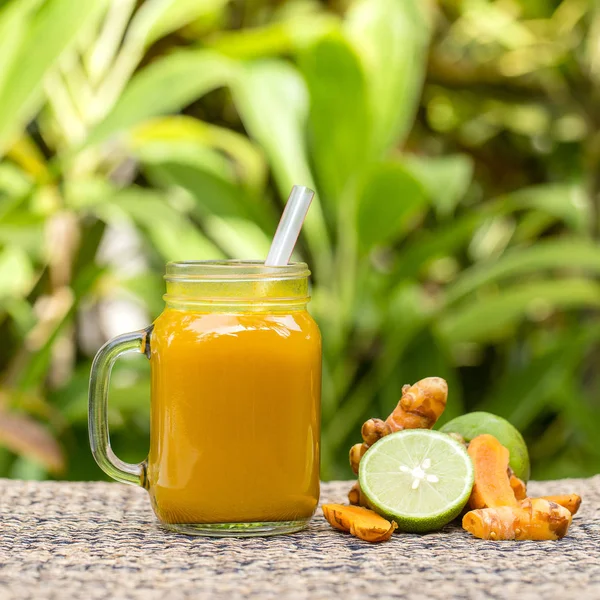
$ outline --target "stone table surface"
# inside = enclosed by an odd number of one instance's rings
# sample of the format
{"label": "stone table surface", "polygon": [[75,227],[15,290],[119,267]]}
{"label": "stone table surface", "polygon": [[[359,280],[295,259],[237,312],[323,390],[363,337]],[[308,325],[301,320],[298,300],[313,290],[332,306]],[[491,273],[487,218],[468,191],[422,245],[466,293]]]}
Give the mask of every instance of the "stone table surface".
{"label": "stone table surface", "polygon": [[[453,524],[436,533],[424,535],[395,534],[390,542],[372,545],[330,528],[319,512],[306,532],[270,538],[236,539],[193,538],[168,532],[158,526],[144,489],[108,483],[26,482],[0,479],[0,600],[55,599],[157,599],[184,598],[245,599],[314,598],[367,600],[373,598],[480,598],[529,600],[600,598],[600,475],[590,479],[530,483],[530,495],[577,492],[583,497],[582,509],[575,517],[567,538],[556,542],[491,542],[476,540]],[[349,482],[323,483],[321,500],[344,502]]]}

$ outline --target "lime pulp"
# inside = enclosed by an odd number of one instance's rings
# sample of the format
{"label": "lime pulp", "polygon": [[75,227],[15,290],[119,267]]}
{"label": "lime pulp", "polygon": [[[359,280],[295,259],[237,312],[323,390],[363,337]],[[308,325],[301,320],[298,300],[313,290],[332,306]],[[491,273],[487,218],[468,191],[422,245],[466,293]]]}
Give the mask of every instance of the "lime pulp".
{"label": "lime pulp", "polygon": [[360,460],[359,479],[362,490],[376,511],[396,521],[400,529],[409,532],[424,532],[439,529],[458,516],[468,500],[474,483],[474,473],[471,460],[463,445],[443,433],[422,429],[402,431],[386,436],[373,445]]}

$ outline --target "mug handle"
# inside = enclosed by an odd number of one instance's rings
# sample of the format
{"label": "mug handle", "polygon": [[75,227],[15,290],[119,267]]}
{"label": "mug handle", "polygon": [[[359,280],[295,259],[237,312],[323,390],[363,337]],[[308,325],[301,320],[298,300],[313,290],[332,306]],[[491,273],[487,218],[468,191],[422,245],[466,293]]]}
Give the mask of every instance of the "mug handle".
{"label": "mug handle", "polygon": [[114,453],[110,444],[108,424],[108,395],[111,372],[116,360],[124,354],[133,353],[145,354],[150,357],[150,341],[151,328],[120,335],[108,341],[97,353],[92,364],[90,380],[88,412],[89,439],[92,453],[99,467],[112,478],[120,482],[133,485],[143,485],[144,463],[133,464],[122,461]]}

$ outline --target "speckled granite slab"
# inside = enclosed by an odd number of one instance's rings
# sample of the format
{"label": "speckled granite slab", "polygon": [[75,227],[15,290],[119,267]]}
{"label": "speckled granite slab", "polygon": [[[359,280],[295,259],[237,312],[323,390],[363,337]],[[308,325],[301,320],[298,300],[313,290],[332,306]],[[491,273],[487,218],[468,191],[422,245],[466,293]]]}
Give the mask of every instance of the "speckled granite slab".
{"label": "speckled granite slab", "polygon": [[[421,598],[425,599],[478,598],[533,600],[600,598],[600,475],[590,479],[530,483],[530,495],[576,492],[583,496],[583,504],[566,538],[557,542],[486,542],[474,539],[453,524],[435,534],[421,535],[395,534],[390,542],[372,546],[348,535],[333,531],[319,513],[307,531],[289,536],[230,540],[186,537],[164,531],[157,525],[144,490],[118,484],[0,481],[0,599],[140,599],[201,598],[228,599],[350,599]],[[322,500],[344,502],[349,482],[323,483]]]}

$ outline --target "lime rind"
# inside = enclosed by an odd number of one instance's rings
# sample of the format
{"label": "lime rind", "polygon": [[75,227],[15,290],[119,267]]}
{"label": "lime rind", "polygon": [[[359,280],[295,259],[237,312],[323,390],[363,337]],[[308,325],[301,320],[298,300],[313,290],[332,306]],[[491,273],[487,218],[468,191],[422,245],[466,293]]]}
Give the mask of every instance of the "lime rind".
{"label": "lime rind", "polygon": [[[471,460],[463,446],[446,434],[428,430],[405,430],[382,438],[367,451],[360,461],[359,480],[363,492],[377,511],[396,521],[403,531],[424,532],[439,529],[460,514],[469,498],[474,480],[474,472]],[[414,472],[424,465],[427,471],[418,471],[419,485],[414,489]]]}
{"label": "lime rind", "polygon": [[456,433],[460,435],[468,442],[479,435],[484,434],[489,434],[497,438],[510,452],[509,464],[517,477],[527,482],[530,476],[530,461],[527,446],[520,431],[507,420],[495,414],[482,411],[477,411],[459,416],[445,424],[439,431],[446,433]]}

